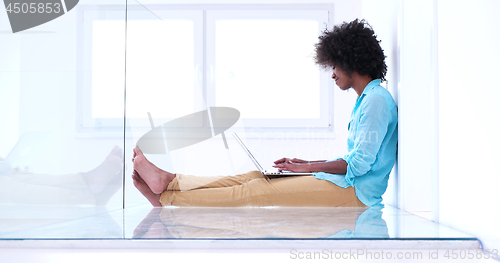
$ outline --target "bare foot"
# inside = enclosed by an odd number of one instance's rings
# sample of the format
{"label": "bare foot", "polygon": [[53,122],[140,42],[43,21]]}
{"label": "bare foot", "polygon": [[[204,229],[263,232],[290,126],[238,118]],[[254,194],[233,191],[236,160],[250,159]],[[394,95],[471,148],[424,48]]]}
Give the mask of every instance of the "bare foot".
{"label": "bare foot", "polygon": [[157,194],[153,193],[146,183],[137,172],[135,169],[132,176],[134,185],[150,202],[153,206],[157,207],[161,207],[160,198],[161,194]]}
{"label": "bare foot", "polygon": [[100,193],[115,177],[119,176],[122,169],[122,152],[121,147],[115,146],[105,159],[102,164],[97,167],[89,172],[83,173],[83,177],[87,184],[90,190],[94,193]]}
{"label": "bare foot", "polygon": [[141,151],[137,145],[134,151],[134,156],[133,160],[134,164],[134,170],[137,171],[140,176],[149,187],[152,192],[156,194],[160,194],[167,189],[170,182],[175,178],[175,174],[170,173],[160,169],[146,159],[146,158]]}

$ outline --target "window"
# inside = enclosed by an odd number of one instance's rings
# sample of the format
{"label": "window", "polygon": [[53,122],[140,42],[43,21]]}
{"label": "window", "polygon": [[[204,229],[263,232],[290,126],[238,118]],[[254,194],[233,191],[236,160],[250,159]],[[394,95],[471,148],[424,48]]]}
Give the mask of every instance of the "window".
{"label": "window", "polygon": [[[111,10],[99,10],[108,19],[99,19],[99,14],[86,19],[83,36],[89,38],[85,45],[92,58],[88,86],[82,86],[83,92],[92,96],[82,96],[81,128],[110,128],[123,124],[123,98],[111,98],[110,93],[117,94],[123,89],[118,82],[109,83],[121,74],[126,81],[126,117],[131,120],[147,119],[148,111],[152,114],[157,124],[214,106],[232,107],[240,111],[245,127],[260,128],[327,128],[331,125],[331,94],[329,74],[314,64],[314,47],[319,35],[331,21],[331,5],[257,4],[253,5],[171,5],[129,6],[126,43],[126,77],[123,56],[124,44],[117,32],[123,32],[123,23],[111,20]],[[149,127],[149,121],[141,124]]]}

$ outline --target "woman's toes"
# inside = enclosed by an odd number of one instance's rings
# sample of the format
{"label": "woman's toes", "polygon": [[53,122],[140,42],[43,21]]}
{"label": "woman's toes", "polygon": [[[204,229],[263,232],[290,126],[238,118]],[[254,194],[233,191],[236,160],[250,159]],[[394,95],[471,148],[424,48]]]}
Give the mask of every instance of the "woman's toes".
{"label": "woman's toes", "polygon": [[138,155],[143,155],[143,154],[138,145],[134,148],[134,150],[137,156]]}
{"label": "woman's toes", "polygon": [[147,160],[144,156],[145,155],[139,155],[135,157],[133,163],[134,161],[134,167],[139,167],[144,165]]}

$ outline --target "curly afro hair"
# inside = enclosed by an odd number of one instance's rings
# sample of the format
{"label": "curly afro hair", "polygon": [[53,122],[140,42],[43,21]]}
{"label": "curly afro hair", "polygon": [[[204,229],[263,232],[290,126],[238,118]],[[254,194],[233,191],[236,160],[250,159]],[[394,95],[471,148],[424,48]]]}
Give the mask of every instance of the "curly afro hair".
{"label": "curly afro hair", "polygon": [[385,82],[385,76],[387,72],[387,66],[385,62],[385,55],[380,45],[372,28],[364,19],[360,20],[357,19],[349,23],[344,22],[342,25],[334,27],[332,31],[325,30],[322,36],[319,37],[320,41],[315,45],[316,49],[316,63],[324,67],[339,67],[350,75],[354,72],[358,72],[361,75],[368,75],[373,79],[380,79]]}

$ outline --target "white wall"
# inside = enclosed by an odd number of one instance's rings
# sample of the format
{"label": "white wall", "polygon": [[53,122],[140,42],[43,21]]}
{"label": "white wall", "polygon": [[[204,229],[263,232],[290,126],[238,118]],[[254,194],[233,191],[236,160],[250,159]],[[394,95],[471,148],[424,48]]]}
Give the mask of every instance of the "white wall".
{"label": "white wall", "polygon": [[500,210],[497,203],[500,199],[498,188],[500,174],[495,164],[499,161],[500,126],[495,122],[500,119],[500,106],[495,100],[500,94],[495,77],[499,71],[500,22],[497,18],[500,11],[500,2],[493,0],[470,1],[440,0],[406,0],[402,2],[401,23],[401,85],[399,91],[399,192],[400,208],[411,212],[432,211],[433,220],[479,237],[486,249],[497,249],[500,244]]}
{"label": "white wall", "polygon": [[399,119],[399,135],[398,166],[400,177],[399,184],[399,207],[404,210],[412,212],[431,212],[433,194],[432,189],[433,179],[437,176],[434,172],[434,140],[436,129],[434,122],[434,116],[436,112],[434,108],[434,73],[432,52],[433,34],[433,0],[419,0],[401,1],[400,22],[401,60],[400,66],[401,74],[401,84],[399,88],[399,105],[398,109]]}
{"label": "white wall", "polygon": [[498,166],[500,158],[500,126],[497,122],[500,118],[500,105],[499,101],[500,89],[497,79],[500,69],[500,21],[497,17],[500,13],[500,2],[495,0],[462,1],[441,0],[437,2],[438,19],[439,85],[439,212],[440,222],[478,236],[484,241],[487,249],[498,249],[500,245],[500,205],[500,193],[498,189],[500,173]]}

